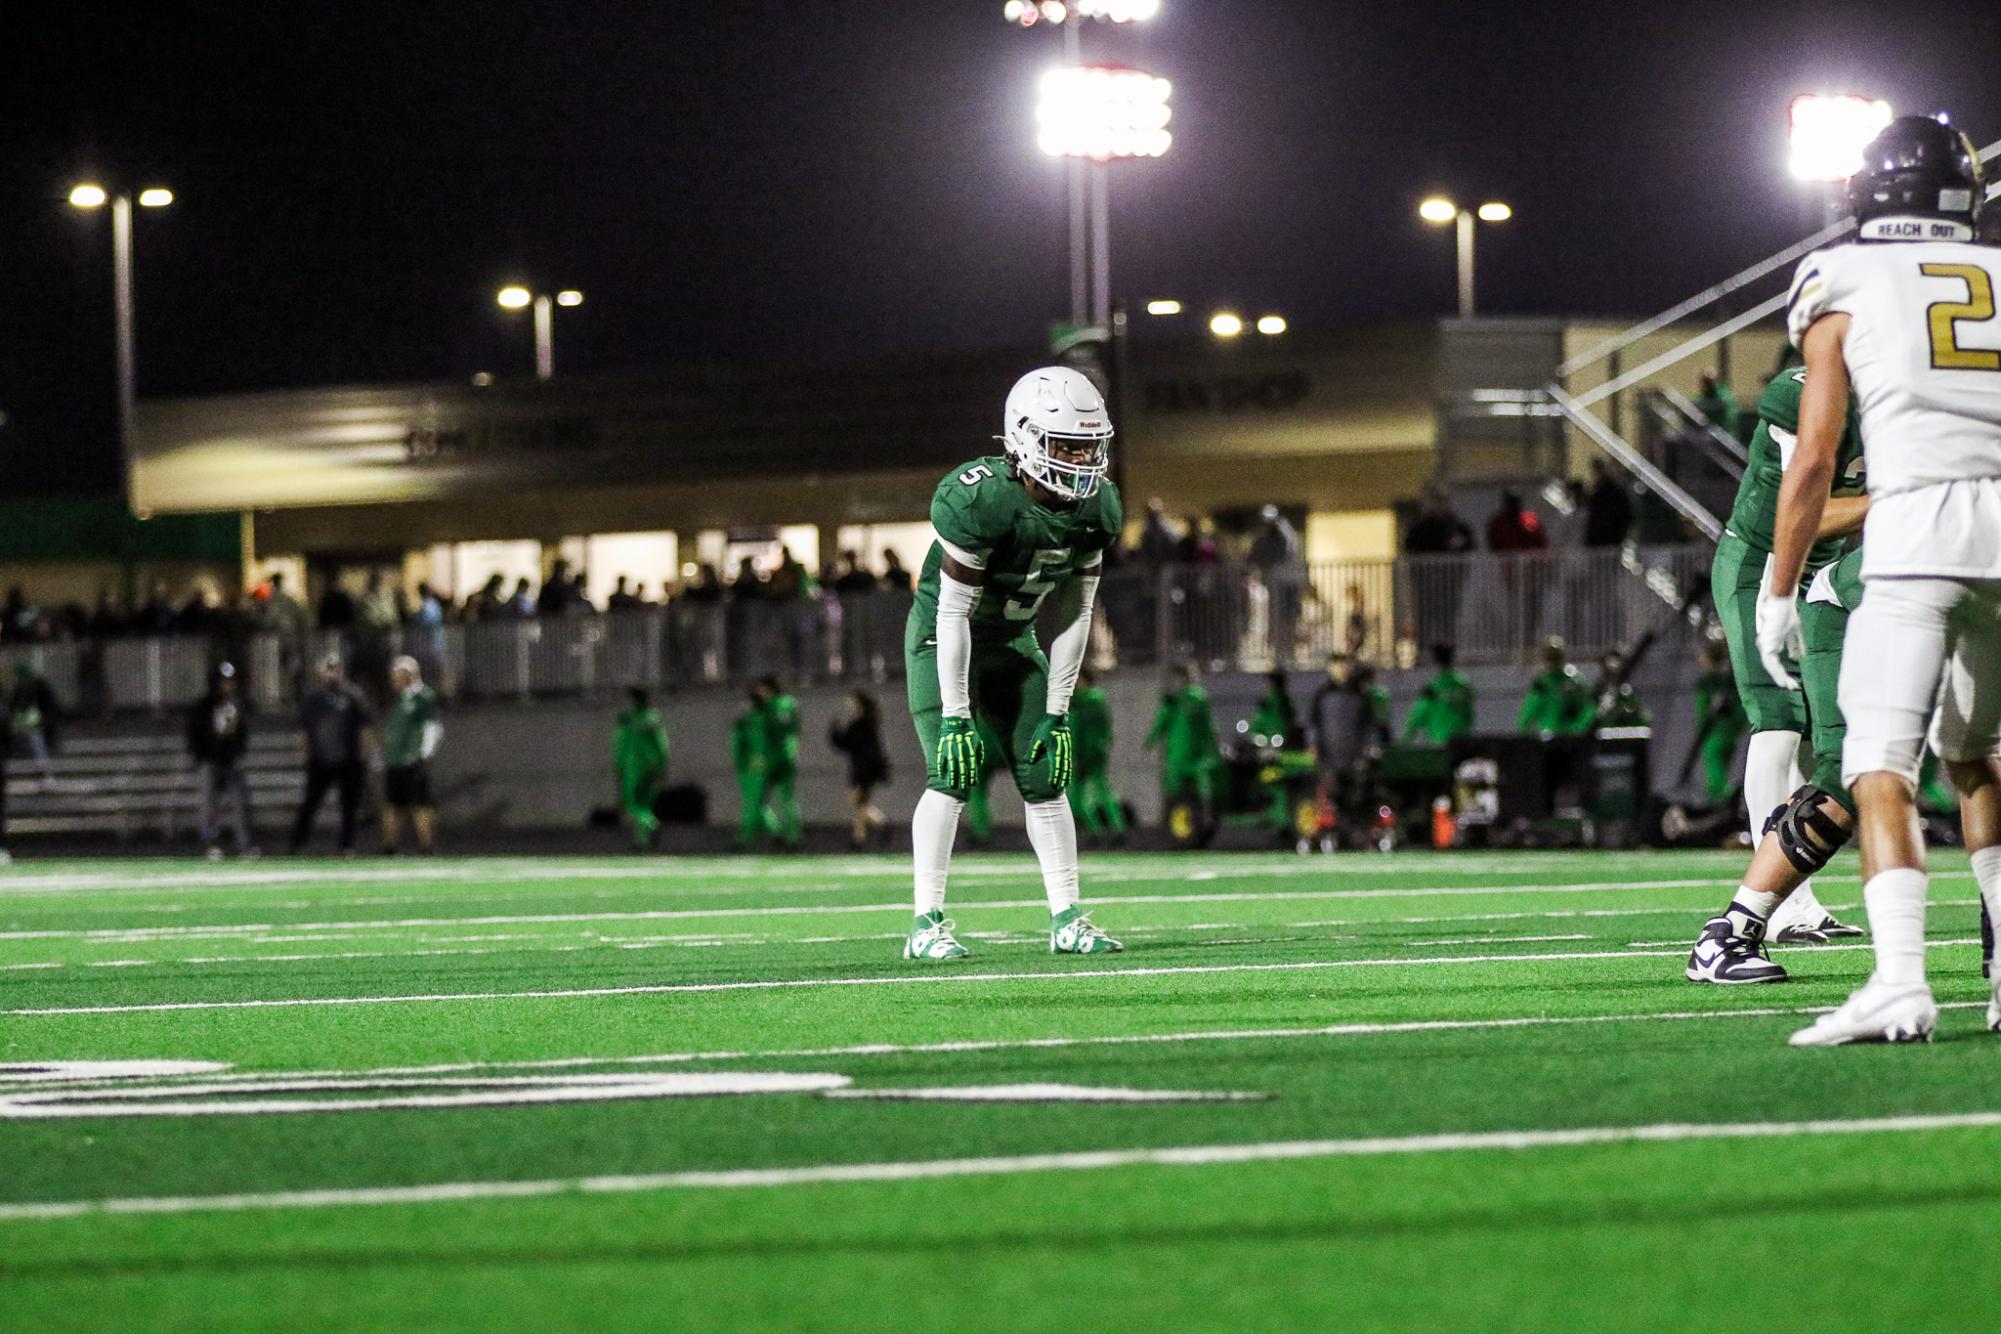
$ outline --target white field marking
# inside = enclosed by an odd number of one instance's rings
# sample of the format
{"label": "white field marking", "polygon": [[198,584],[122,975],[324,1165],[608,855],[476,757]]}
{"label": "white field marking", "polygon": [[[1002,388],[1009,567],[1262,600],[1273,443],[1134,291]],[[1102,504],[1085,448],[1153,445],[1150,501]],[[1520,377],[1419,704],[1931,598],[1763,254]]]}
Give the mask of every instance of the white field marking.
{"label": "white field marking", "polygon": [[[1513,943],[1535,943],[1585,940],[1594,938],[1588,933],[1465,937],[1455,938],[1404,941],[1406,947],[1477,945]],[[1677,942],[1660,942],[1664,945]]]}
{"label": "white field marking", "polygon": [[[1354,1037],[1461,1031],[1508,1030],[1632,1023],[1671,1023],[1752,1018],[1798,1018],[1831,1012],[1832,1006],[1753,1008],[1724,1011],[1649,1012],[1560,1017],[1524,1016],[1503,1018],[1360,1022],[1301,1028],[1210,1030],[1160,1034],[1101,1035],[1006,1039],[969,1039],[916,1044],[873,1043],[787,1050],[678,1052],[616,1057],[572,1057],[388,1067],[359,1071],[243,1071],[231,1077],[247,1081],[447,1075],[494,1070],[543,1070],[601,1066],[642,1065],[945,1054],[1211,1042],[1232,1042]],[[1940,1010],[1980,1009],[1986,1000],[1940,1003]]]}
{"label": "white field marking", "polygon": [[[928,973],[854,978],[775,979],[492,992],[160,1002],[117,1005],[0,1009],[5,1017],[57,1017],[162,1012],[597,998],[619,996],[786,990],[804,988],[924,985],[1035,981],[1088,981],[1119,978],[1320,971],[1377,967],[1387,968],[1680,957],[1682,949],[1655,952],[1627,950],[1297,961],[1276,963],[1109,968],[1093,971],[994,973]],[[1955,947],[1979,943],[1977,938],[1927,941],[1928,948]],[[1823,952],[1872,949],[1868,943],[1823,947]]]}
{"label": "white field marking", "polygon": [[926,1101],[968,1103],[1137,1103],[1242,1102],[1266,1100],[1270,1095],[1258,1092],[1186,1091],[1086,1086],[1057,1083],[1023,1083],[1015,1084],[931,1088],[837,1089],[821,1094],[826,1098],[895,1101]]}
{"label": "white field marking", "polygon": [[179,1214],[260,1209],[302,1209],[693,1190],[742,1189],[1098,1170],[1145,1166],[1186,1167],[1351,1157],[1394,1156],[1493,1150],[1516,1151],[1622,1144],[1912,1133],[2001,1127],[2001,1110],[1840,1120],[1732,1123],[1684,1123],[1271,1142],[931,1160],[830,1164],[803,1167],[684,1172],[200,1196],[134,1197],[0,1205],[0,1221],[41,1221],[95,1215]]}
{"label": "white field marking", "polygon": [[[0,933],[0,940],[121,938],[135,940],[173,937],[194,932],[252,935],[272,931],[307,932],[605,922],[864,914],[869,913],[909,913],[907,900],[893,903],[857,905],[804,905],[746,908],[649,910],[356,920],[341,922],[219,924],[215,925],[13,931]],[[1090,896],[1093,906],[1307,901],[1359,899],[1645,892],[1651,890],[1716,887],[1722,881],[1705,879],[1634,883],[1629,881],[1518,886],[1385,888],[1381,889]],[[955,912],[1046,907],[1045,899],[960,900],[951,906]]]}
{"label": "white field marking", "polygon": [[64,1060],[45,1062],[0,1064],[0,1084],[32,1083],[37,1085],[110,1080],[146,1079],[194,1075],[212,1075],[231,1068],[227,1063],[179,1060]]}
{"label": "white field marking", "polygon": [[[539,1105],[829,1091],[845,1087],[852,1081],[845,1075],[736,1072],[669,1074],[634,1074],[439,1078],[328,1078],[285,1080],[244,1080],[142,1087],[71,1088],[0,1094],[0,1120],[18,1120],[309,1114],[369,1111]],[[271,1097],[275,1094],[339,1093],[386,1093],[377,1097]]]}

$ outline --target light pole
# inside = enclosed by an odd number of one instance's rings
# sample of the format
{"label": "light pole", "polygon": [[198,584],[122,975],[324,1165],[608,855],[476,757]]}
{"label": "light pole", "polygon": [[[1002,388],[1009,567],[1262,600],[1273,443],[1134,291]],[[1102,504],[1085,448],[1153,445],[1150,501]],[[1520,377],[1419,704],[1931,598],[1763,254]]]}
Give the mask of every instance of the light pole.
{"label": "light pole", "polygon": [[[1108,185],[1101,165],[1094,171],[1085,155],[1067,154],[1066,170],[1070,267],[1070,319],[1072,326],[1105,325],[1109,319],[1108,262]],[[1119,25],[1148,20],[1157,14],[1161,0],[1008,0],[1003,8],[1006,21],[1021,28],[1056,27],[1063,33],[1065,68],[1074,70],[1083,67],[1082,36],[1086,21],[1101,21]],[[1091,250],[1095,245],[1099,262],[1094,275]]]}
{"label": "light pole", "polygon": [[[113,196],[102,185],[86,182],[74,186],[67,197],[70,205],[81,210],[94,210],[110,204],[112,224],[115,340],[120,446],[126,473],[128,496],[136,405],[135,312],[133,289],[133,196],[123,191]],[[157,186],[142,189],[136,198],[139,207],[157,209],[170,205],[175,197],[169,189]]]}
{"label": "light pole", "polygon": [[553,295],[532,293],[526,286],[510,285],[497,292],[496,301],[503,309],[515,310],[532,307],[537,380],[546,381],[553,376],[553,307],[559,305],[569,309],[583,304],[583,293],[574,289],[564,289]]}
{"label": "light pole", "polygon": [[[1037,113],[1039,147],[1048,155],[1069,158],[1088,172],[1090,220],[1090,298],[1083,322],[1109,328],[1111,318],[1110,278],[1109,165],[1114,158],[1161,157],[1173,143],[1169,130],[1171,83],[1136,69],[1107,66],[1071,66],[1051,70],[1042,78]],[[1073,276],[1076,270],[1077,236],[1073,225]]]}
{"label": "light pole", "polygon": [[1459,316],[1469,320],[1475,313],[1475,222],[1500,223],[1512,218],[1512,208],[1505,203],[1487,202],[1472,210],[1462,209],[1448,199],[1432,196],[1419,205],[1419,217],[1433,225],[1456,224],[1457,269]]}

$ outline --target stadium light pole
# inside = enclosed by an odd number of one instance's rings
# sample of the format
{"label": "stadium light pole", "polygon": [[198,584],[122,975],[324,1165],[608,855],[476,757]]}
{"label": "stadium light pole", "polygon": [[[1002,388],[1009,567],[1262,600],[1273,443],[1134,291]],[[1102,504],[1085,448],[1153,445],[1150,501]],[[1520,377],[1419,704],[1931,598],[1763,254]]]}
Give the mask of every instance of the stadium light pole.
{"label": "stadium light pole", "polygon": [[537,380],[548,381],[553,376],[553,307],[559,305],[569,309],[583,304],[583,293],[574,289],[564,289],[554,294],[537,294],[520,285],[510,285],[497,292],[496,301],[503,309],[516,310],[532,307]]}
{"label": "stadium light pole", "polygon": [[[136,400],[135,307],[133,289],[133,196],[124,190],[114,194],[92,181],[74,185],[67,197],[70,206],[89,212],[110,205],[112,231],[114,307],[119,436],[129,496]],[[140,190],[136,200],[140,207],[154,209],[168,207],[175,198],[166,187],[154,186]]]}
{"label": "stadium light pole", "polygon": [[1111,66],[1067,66],[1050,70],[1042,77],[1037,111],[1039,148],[1048,155],[1067,158],[1084,166],[1089,182],[1091,282],[1087,322],[1109,328],[1111,317],[1110,270],[1109,167],[1114,159],[1164,156],[1171,145],[1171,83],[1136,69]]}
{"label": "stadium light pole", "polygon": [[1421,202],[1418,211],[1423,220],[1434,225],[1456,224],[1458,298],[1459,317],[1473,319],[1475,311],[1475,222],[1498,223],[1512,218],[1512,208],[1504,203],[1490,201],[1479,205],[1476,209],[1463,209],[1444,197],[1430,197]]}
{"label": "stadium light pole", "polygon": [[1853,94],[1801,94],[1788,104],[1789,171],[1799,181],[1817,185],[1823,196],[1825,222],[1832,223],[1846,214],[1844,183],[1861,167],[1864,147],[1894,118],[1890,103]]}
{"label": "stadium light pole", "polygon": [[[1107,186],[1101,177],[1094,178],[1085,159],[1073,156],[1066,164],[1070,273],[1070,321],[1076,328],[1108,319],[1109,296],[1096,304],[1099,312],[1094,321],[1093,298],[1099,294],[1093,284],[1090,246],[1101,241],[1108,245],[1108,223],[1102,218],[1107,205]],[[1065,68],[1078,68],[1083,65],[1082,36],[1086,22],[1099,21],[1120,25],[1148,20],[1157,15],[1161,0],[1008,0],[1003,9],[1005,20],[1018,28],[1055,27],[1063,34]]]}

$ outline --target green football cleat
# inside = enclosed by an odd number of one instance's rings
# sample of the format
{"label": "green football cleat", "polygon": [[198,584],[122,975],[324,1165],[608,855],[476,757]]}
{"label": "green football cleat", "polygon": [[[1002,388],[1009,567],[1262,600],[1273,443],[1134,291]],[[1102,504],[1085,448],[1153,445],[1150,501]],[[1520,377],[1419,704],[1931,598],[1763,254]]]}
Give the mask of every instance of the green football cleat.
{"label": "green football cleat", "polygon": [[1083,955],[1117,953],[1123,950],[1122,944],[1108,936],[1091,921],[1088,914],[1079,907],[1073,907],[1053,916],[1050,940],[1051,952]]}
{"label": "green football cleat", "polygon": [[948,961],[969,957],[970,952],[953,937],[952,930],[954,923],[945,918],[940,909],[930,913],[917,915],[904,945],[902,957],[906,960]]}

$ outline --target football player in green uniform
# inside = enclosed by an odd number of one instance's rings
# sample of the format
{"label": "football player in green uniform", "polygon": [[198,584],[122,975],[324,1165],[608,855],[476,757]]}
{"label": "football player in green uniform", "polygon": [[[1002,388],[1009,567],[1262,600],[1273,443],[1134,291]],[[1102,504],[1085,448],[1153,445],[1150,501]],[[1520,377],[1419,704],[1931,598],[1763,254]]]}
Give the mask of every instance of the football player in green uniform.
{"label": "football player in green uniform", "polygon": [[800,728],[798,702],[774,676],[766,676],[759,682],[758,688],[766,721],[763,738],[766,749],[764,794],[768,825],[784,848],[796,850],[802,841],[803,826],[796,795],[796,783]]}
{"label": "football player in green uniform", "polygon": [[[1758,423],[1749,445],[1749,461],[1712,566],[1712,591],[1729,649],[1732,668],[1752,733],[1746,750],[1744,788],[1753,840],[1760,840],[1770,819],[1805,785],[1811,701],[1776,682],[1759,657],[1756,633],[1757,592],[1772,558],[1779,490],[1796,443],[1805,369],[1795,368],[1782,372],[1767,385],[1757,405]],[[1847,536],[1859,531],[1868,505],[1859,428],[1852,409],[1841,442],[1830,500],[1800,586],[1805,587],[1816,572],[1841,557]],[[1784,911],[1768,924],[1773,940],[1810,943],[1863,934],[1859,928],[1838,922],[1817,902],[1809,880],[1785,900]]]}
{"label": "football player in green uniform", "polygon": [[[968,956],[943,913],[952,850],[963,806],[993,745],[1021,794],[1050,909],[1052,953],[1097,954],[1121,950],[1079,907],[1078,836],[1065,792],[1074,771],[1074,740],[1067,715],[1086,651],[1103,554],[1118,538],[1124,521],[1117,490],[1107,479],[1112,424],[1102,396],[1088,378],[1072,368],[1052,367],[1028,373],[1011,389],[1004,406],[1003,454],[975,459],[946,475],[934,493],[930,516],[935,533],[907,623],[905,648],[910,711],[927,759],[927,785],[912,818],[916,915],[903,950],[905,959],[952,960]],[[1039,612],[1053,598],[1061,626],[1045,655],[1033,628]]]}

